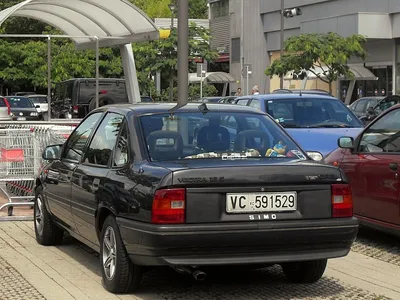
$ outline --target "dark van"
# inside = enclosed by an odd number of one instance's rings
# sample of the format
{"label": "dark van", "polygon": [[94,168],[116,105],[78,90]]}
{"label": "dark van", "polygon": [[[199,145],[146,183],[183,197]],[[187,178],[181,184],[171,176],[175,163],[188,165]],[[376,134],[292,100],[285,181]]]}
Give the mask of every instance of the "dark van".
{"label": "dark van", "polygon": [[[86,116],[90,110],[90,106],[95,106],[96,80],[95,78],[74,78],[57,84],[54,90],[51,103],[51,108],[52,118],[82,118]],[[128,99],[125,86],[125,79],[101,78],[99,81],[99,106],[110,104],[128,103]]]}

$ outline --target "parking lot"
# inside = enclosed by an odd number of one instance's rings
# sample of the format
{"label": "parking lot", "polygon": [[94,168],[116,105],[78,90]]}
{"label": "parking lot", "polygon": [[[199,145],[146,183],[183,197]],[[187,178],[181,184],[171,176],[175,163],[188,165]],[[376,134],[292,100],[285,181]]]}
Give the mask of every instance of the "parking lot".
{"label": "parking lot", "polygon": [[400,241],[368,230],[362,230],[359,238],[348,257],[330,261],[324,278],[314,285],[295,285],[287,283],[279,267],[250,272],[245,270],[216,270],[210,273],[208,279],[203,282],[197,282],[187,275],[181,275],[168,268],[149,272],[145,275],[143,286],[136,295],[122,295],[118,296],[110,294],[102,289],[98,255],[72,238],[67,238],[61,247],[42,247],[35,242],[32,222],[17,222],[0,222],[0,299],[45,299],[49,300],[86,299],[199,299],[365,299],[369,300],[400,299]]}

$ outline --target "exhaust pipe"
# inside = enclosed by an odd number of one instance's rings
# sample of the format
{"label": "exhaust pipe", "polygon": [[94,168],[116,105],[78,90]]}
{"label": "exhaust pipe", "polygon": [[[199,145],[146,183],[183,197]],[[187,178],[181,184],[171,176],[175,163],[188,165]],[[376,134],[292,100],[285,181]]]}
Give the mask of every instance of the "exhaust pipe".
{"label": "exhaust pipe", "polygon": [[191,268],[184,266],[176,266],[175,265],[174,270],[177,272],[181,274],[192,274],[192,272],[193,272]]}
{"label": "exhaust pipe", "polygon": [[205,280],[207,276],[206,273],[200,270],[194,270],[192,274],[195,279],[195,280],[200,281],[201,281]]}

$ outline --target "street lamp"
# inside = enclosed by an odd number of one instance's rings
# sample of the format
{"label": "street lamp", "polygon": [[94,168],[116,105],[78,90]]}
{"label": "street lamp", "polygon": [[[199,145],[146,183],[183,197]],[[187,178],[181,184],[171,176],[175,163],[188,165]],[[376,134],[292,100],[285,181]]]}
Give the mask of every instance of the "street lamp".
{"label": "street lamp", "polygon": [[[280,56],[282,59],[284,52],[284,19],[287,18],[291,18],[295,16],[301,15],[302,13],[301,9],[296,7],[295,8],[291,8],[285,9],[284,0],[281,0],[281,12],[280,10],[281,18],[281,23],[280,42]],[[280,78],[280,89],[283,89],[283,84],[284,78],[283,74]]]}
{"label": "street lamp", "polygon": [[[171,3],[168,5],[171,12],[171,28],[170,26],[171,33],[171,35],[174,28],[174,21],[175,13],[177,9],[177,6],[173,3]],[[169,100],[171,103],[173,100],[173,86],[174,82],[173,73],[172,75],[171,73],[170,82]],[[174,68],[172,68],[172,73],[174,72]]]}

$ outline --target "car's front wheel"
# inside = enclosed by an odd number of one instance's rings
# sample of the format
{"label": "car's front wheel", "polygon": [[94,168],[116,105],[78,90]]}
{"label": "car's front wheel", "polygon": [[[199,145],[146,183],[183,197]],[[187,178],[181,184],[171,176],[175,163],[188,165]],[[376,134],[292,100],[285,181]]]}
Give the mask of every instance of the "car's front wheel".
{"label": "car's front wheel", "polygon": [[295,262],[282,264],[282,268],[284,273],[289,280],[294,283],[313,283],[319,280],[323,275],[325,271],[327,264],[327,259],[323,259],[321,260],[309,261],[299,262]]}
{"label": "car's front wheel", "polygon": [[100,259],[102,272],[103,284],[108,291],[114,293],[124,293],[136,291],[140,285],[142,276],[142,268],[133,264],[130,259],[121,238],[118,226],[113,215],[109,215],[106,219],[103,226],[101,234]]}
{"label": "car's front wheel", "polygon": [[34,226],[36,239],[39,244],[48,246],[60,244],[63,238],[63,230],[55,225],[52,219],[50,214],[45,206],[43,194],[41,189],[36,191],[34,206]]}

